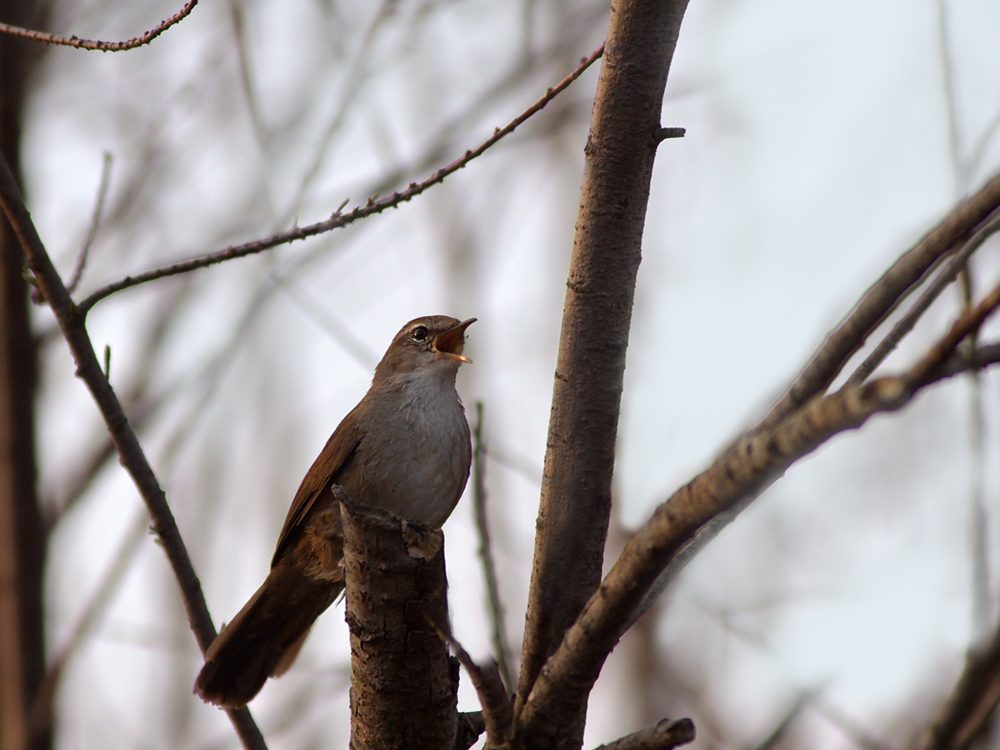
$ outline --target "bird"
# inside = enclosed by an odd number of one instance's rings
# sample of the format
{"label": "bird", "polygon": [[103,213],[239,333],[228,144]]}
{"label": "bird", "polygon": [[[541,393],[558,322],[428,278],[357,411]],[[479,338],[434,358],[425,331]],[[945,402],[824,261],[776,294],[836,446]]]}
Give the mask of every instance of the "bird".
{"label": "bird", "polygon": [[279,535],[268,576],[258,590],[213,641],[205,654],[206,661],[196,680],[194,692],[207,702],[225,708],[240,708],[256,696],[268,678],[280,676],[292,665],[314,621],[344,592],[343,540],[338,495],[341,491],[358,504],[383,509],[411,522],[440,529],[458,503],[469,477],[471,461],[470,430],[456,386],[458,368],[471,361],[462,354],[466,328],[475,321],[437,315],[413,319],[397,333],[375,370],[369,391],[336,428],[298,487]]}

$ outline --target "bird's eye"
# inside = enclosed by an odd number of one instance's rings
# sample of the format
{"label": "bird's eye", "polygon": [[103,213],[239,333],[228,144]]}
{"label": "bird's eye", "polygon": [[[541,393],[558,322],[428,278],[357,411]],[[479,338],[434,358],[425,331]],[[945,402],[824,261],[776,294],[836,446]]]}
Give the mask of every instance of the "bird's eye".
{"label": "bird's eye", "polygon": [[426,339],[428,335],[428,329],[424,326],[416,326],[411,333],[411,339],[418,341],[422,341]]}

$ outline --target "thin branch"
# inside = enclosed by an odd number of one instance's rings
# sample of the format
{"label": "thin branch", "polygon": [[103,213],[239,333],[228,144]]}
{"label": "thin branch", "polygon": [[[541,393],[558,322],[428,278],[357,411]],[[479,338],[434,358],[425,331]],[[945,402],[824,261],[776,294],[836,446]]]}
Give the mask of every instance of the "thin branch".
{"label": "thin branch", "polygon": [[128,572],[131,562],[145,536],[148,523],[148,514],[140,509],[131,528],[122,542],[103,579],[73,629],[67,642],[51,661],[44,678],[32,702],[29,712],[29,723],[33,734],[51,725],[54,717],[54,703],[57,689],[66,665],[92,631]]}
{"label": "thin branch", "polygon": [[695,728],[693,723],[690,719],[685,718],[671,721],[664,718],[654,726],[633,733],[613,742],[599,746],[596,750],[668,750],[692,742],[695,737]]}
{"label": "thin branch", "polygon": [[944,0],[937,0],[938,22],[938,44],[942,73],[943,94],[946,118],[950,160],[957,194],[963,194],[968,173],[967,164],[963,163],[961,156],[959,128],[955,92],[954,69],[949,40],[948,18]]}
{"label": "thin branch", "polygon": [[780,747],[791,726],[804,710],[813,700],[818,691],[813,690],[809,691],[802,691],[796,698],[783,716],[762,741],[755,746],[753,750],[773,750],[773,748]]}
{"label": "thin branch", "polygon": [[[37,232],[4,157],[0,153],[0,201],[26,255],[29,268],[58,322],[77,365],[77,375],[85,382],[104,418],[124,466],[132,478],[149,510],[155,532],[159,537],[178,582],[190,624],[202,651],[206,651],[216,634],[200,585],[164,493],[157,480],[111,386],[102,371],[85,326],[85,317],[74,305]],[[245,747],[263,749],[266,745],[248,710],[244,709],[227,711]]]}
{"label": "thin branch", "polygon": [[670,139],[683,138],[686,133],[686,129],[682,127],[661,127],[656,134],[656,139],[659,141]]}
{"label": "thin branch", "polygon": [[981,370],[994,364],[1000,363],[1000,343],[981,345],[970,351],[956,351],[943,363],[937,374],[937,379],[942,380],[957,374],[975,370]]}
{"label": "thin branch", "polygon": [[1000,701],[1000,625],[998,625],[987,643],[969,654],[965,666],[950,695],[920,744],[921,750],[960,750],[969,746],[983,731]]}
{"label": "thin branch", "polygon": [[823,393],[855,352],[861,348],[869,335],[940,259],[972,232],[1000,205],[1000,174],[992,178],[974,195],[956,205],[943,219],[914,246],[899,258],[867,291],[854,308],[828,336],[779,401],[760,424],[759,428],[771,426],[779,422],[815,396]]}
{"label": "thin branch", "polygon": [[1000,304],[1000,285],[996,285],[975,307],[966,309],[953,324],[949,330],[910,371],[906,376],[911,386],[917,388],[936,380],[935,374],[947,361],[961,341],[978,330],[987,317],[993,313]]}
{"label": "thin branch", "polygon": [[495,562],[493,558],[486,506],[485,469],[487,452],[482,433],[484,407],[482,401],[477,401],[476,406],[477,420],[473,435],[473,504],[477,531],[479,538],[479,553],[482,563],[491,617],[493,647],[502,679],[508,691],[513,690],[514,686],[513,674],[509,662],[510,651],[504,623],[504,612],[500,597]]}
{"label": "thin branch", "polygon": [[498,664],[494,662],[486,667],[477,665],[465,649],[451,634],[446,627],[428,617],[428,621],[441,639],[450,647],[458,661],[468,674],[479,699],[482,710],[481,714],[487,736],[485,748],[489,748],[501,746],[511,733],[513,715],[512,704],[499,672]]}
{"label": "thin branch", "polygon": [[390,197],[379,200],[373,195],[366,203],[345,214],[339,209],[327,220],[303,227],[297,227],[261,240],[229,247],[217,252],[124,278],[97,290],[78,305],[79,312],[84,315],[99,301],[120,291],[151,281],[193,271],[237,258],[259,253],[280,245],[304,239],[344,227],[359,220],[398,206],[419,195],[465,166],[512,132],[520,125],[543,108],[574,81],[604,53],[603,43],[590,57],[584,58],[574,70],[556,86],[547,90],[544,96],[502,128],[497,128],[493,135],[473,150],[468,151],[460,158],[437,171],[420,183],[411,183],[405,190],[394,192]]}
{"label": "thin branch", "polygon": [[860,386],[847,387],[829,396],[815,398],[774,427],[756,426],[737,440],[716,462],[660,505],[646,524],[635,535],[542,670],[531,691],[519,721],[518,734],[542,745],[574,719],[597,677],[605,660],[623,633],[623,628],[662,572],[682,553],[713,520],[742,509],[790,467],[836,434],[861,427],[873,414],[897,410],[908,404],[921,389],[941,378],[941,372],[960,342],[1000,305],[1000,284],[975,307],[962,314],[922,360],[902,376],[881,378]]}
{"label": "thin branch", "polygon": [[[987,466],[985,438],[987,430],[982,378],[978,369],[968,371],[968,380],[970,384],[970,451],[971,455],[970,474],[970,517],[969,526],[970,536],[972,620],[972,642],[978,642],[988,632],[992,618],[992,603],[989,566],[990,550],[985,482]],[[974,297],[973,280],[970,267],[966,264],[961,273],[961,285],[964,305],[968,308],[972,305]],[[974,350],[978,347],[977,331],[969,337],[969,346]]]}
{"label": "thin branch", "polygon": [[110,42],[82,39],[74,35],[69,37],[38,31],[26,29],[8,24],[0,23],[0,33],[6,33],[10,35],[50,44],[62,45],[80,49],[113,52],[130,50],[147,44],[160,35],[170,27],[177,24],[191,13],[199,0],[190,0],[182,9],[172,16],[164,20],[152,29],[137,37],[121,42]]}
{"label": "thin branch", "polygon": [[306,169],[295,194],[287,209],[282,225],[298,214],[303,199],[323,166],[323,160],[336,134],[342,126],[349,111],[349,105],[366,84],[365,68],[375,46],[379,31],[384,25],[397,11],[396,3],[392,0],[382,0],[381,4],[361,37],[358,47],[345,67],[342,77],[344,84],[333,110],[333,114],[323,135],[319,139],[309,165]]}
{"label": "thin branch", "polygon": [[995,209],[975,233],[951,259],[903,317],[894,326],[887,336],[882,340],[848,379],[847,384],[854,386],[864,382],[895,348],[902,339],[912,330],[916,323],[946,287],[952,283],[966,265],[970,257],[987,239],[1000,230],[1000,209]]}
{"label": "thin branch", "polygon": [[101,222],[105,202],[110,182],[110,174],[112,162],[112,156],[110,152],[104,152],[102,171],[95,205],[88,234],[80,251],[75,269],[67,287],[70,294],[74,292],[82,278],[87,263],[89,252],[92,246]]}

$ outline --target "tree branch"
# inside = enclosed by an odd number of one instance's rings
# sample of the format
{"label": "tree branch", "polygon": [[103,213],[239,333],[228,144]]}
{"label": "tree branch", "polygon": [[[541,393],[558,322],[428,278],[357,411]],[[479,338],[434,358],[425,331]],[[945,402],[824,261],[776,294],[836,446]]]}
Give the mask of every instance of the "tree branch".
{"label": "tree branch", "polygon": [[[123,465],[132,478],[150,513],[154,529],[159,537],[178,582],[191,626],[203,654],[215,637],[216,632],[198,580],[164,493],[157,480],[110,384],[102,371],[85,327],[85,316],[76,309],[64,284],[39,237],[4,157],[0,153],[0,202],[20,242],[38,286],[55,315],[76,363],[78,376],[85,382],[104,418]],[[245,747],[263,749],[267,746],[246,708],[227,712]]]}
{"label": "tree branch", "polygon": [[1000,701],[1000,626],[998,626],[987,643],[969,654],[966,664],[950,696],[919,745],[922,750],[964,750],[982,733]]}
{"label": "tree branch", "polygon": [[824,392],[852,355],[862,347],[867,337],[942,257],[950,253],[1000,206],[1000,175],[995,175],[975,194],[957,205],[914,246],[900,257],[868,290],[854,308],[827,338],[789,387],[786,393],[760,424],[761,428],[777,423],[815,396]]}
{"label": "tree branch", "polygon": [[342,210],[346,204],[339,208],[326,220],[303,227],[297,227],[264,239],[230,247],[217,252],[165,266],[119,280],[97,290],[77,305],[80,313],[85,314],[98,302],[116,293],[141,284],[211,266],[233,259],[260,253],[280,245],[304,239],[338,229],[370,216],[398,206],[419,195],[462,168],[512,132],[521,124],[543,108],[574,81],[603,54],[605,45],[601,46],[587,58],[582,59],[579,65],[556,86],[547,90],[544,96],[502,128],[495,129],[493,135],[473,150],[467,151],[463,156],[437,171],[420,183],[412,183],[404,190],[395,192],[389,197],[380,200],[372,195],[364,206],[359,206],[345,214]]}
{"label": "tree branch", "polygon": [[494,661],[485,667],[478,666],[461,644],[444,628],[436,622],[431,622],[439,637],[451,647],[459,663],[465,668],[475,689],[482,708],[480,713],[487,736],[484,747],[488,750],[502,746],[511,734],[513,714],[511,702],[501,677],[498,664]]}
{"label": "tree branch", "polygon": [[50,44],[54,44],[88,50],[95,50],[107,52],[127,51],[147,44],[160,35],[170,27],[178,23],[190,14],[199,0],[190,0],[183,8],[172,16],[164,20],[152,29],[137,37],[121,42],[110,42],[82,39],[75,36],[67,37],[50,33],[26,29],[8,24],[0,23],[0,33],[4,33],[14,36]]}
{"label": "tree branch", "polygon": [[1000,229],[1000,209],[995,209],[956,254],[951,259],[934,280],[902,318],[894,325],[889,333],[873,350],[846,382],[850,385],[858,385],[868,378],[911,330],[941,292],[957,278],[962,269],[967,268],[968,259],[988,239]]}
{"label": "tree branch", "polygon": [[[527,710],[526,701],[543,665],[600,581],[611,503],[611,478],[632,307],[653,164],[661,130],[660,121],[665,83],[688,0],[621,0],[612,6],[605,58],[599,78],[589,137],[585,150],[586,163],[568,277],[552,401],[528,607],[515,714]],[[544,738],[525,733],[520,738],[527,746],[576,748],[582,743],[584,700],[576,701],[577,715]]]}
{"label": "tree branch", "polygon": [[500,597],[495,561],[493,557],[486,506],[485,468],[486,464],[486,448],[482,432],[484,410],[482,401],[477,401],[476,406],[477,421],[473,434],[473,464],[472,468],[474,512],[477,531],[479,539],[479,553],[482,563],[491,619],[493,648],[502,680],[507,691],[512,691],[514,687],[513,674],[509,662],[509,648],[504,621],[504,612]]}
{"label": "tree branch", "polygon": [[734,515],[784,473],[788,467],[838,433],[860,427],[875,413],[898,410],[910,402],[921,389],[938,380],[959,343],[979,326],[1000,304],[1000,284],[975,307],[964,312],[922,359],[902,376],[881,378],[861,386],[850,386],[826,397],[816,397],[777,425],[769,427],[759,425],[744,434],[716,462],[659,506],[646,524],[635,535],[541,672],[520,716],[518,730],[529,746],[543,747],[575,719],[604,663],[657,577],[718,517]]}
{"label": "tree branch", "polygon": [[672,721],[665,719],[655,725],[633,733],[611,743],[600,746],[594,750],[668,750],[689,743],[695,739],[695,727],[690,719],[686,718]]}

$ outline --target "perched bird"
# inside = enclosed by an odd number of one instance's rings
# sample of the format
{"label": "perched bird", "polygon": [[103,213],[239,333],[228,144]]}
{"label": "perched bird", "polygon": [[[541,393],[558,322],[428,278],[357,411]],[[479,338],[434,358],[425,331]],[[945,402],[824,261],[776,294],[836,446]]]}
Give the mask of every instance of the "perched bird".
{"label": "perched bird", "polygon": [[361,504],[387,510],[403,519],[437,528],[448,518],[463,492],[470,472],[471,452],[470,430],[455,385],[459,365],[470,360],[463,356],[464,331],[475,319],[463,321],[444,316],[429,316],[410,321],[396,335],[374,373],[370,389],[357,406],[340,423],[305,476],[288,511],[265,582],[207,649],[205,664],[196,681],[194,691],[206,701],[229,709],[243,706],[257,694],[269,676],[280,676],[293,662],[315,620],[344,590],[343,542],[339,504],[331,487],[339,484],[351,499]]}

